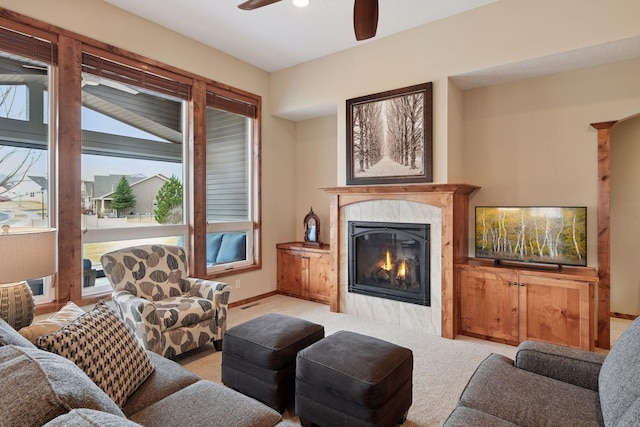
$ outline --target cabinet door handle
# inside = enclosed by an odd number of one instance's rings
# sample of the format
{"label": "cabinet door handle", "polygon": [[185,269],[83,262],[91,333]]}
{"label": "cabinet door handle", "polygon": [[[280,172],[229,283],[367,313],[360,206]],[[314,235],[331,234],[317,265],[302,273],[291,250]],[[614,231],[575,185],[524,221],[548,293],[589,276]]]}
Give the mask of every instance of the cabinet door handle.
{"label": "cabinet door handle", "polygon": [[521,284],[520,282],[520,286],[523,287],[526,285],[523,281]]}
{"label": "cabinet door handle", "polygon": [[514,281],[513,283],[512,281],[512,285],[515,286],[518,284],[518,283]]}

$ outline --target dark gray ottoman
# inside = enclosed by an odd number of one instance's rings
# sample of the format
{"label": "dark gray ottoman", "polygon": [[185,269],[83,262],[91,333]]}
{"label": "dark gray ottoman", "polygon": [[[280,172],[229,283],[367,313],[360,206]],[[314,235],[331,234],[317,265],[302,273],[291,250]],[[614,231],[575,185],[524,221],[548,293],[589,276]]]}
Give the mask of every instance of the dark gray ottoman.
{"label": "dark gray ottoman", "polygon": [[293,402],[295,382],[295,364],[298,351],[316,342],[324,337],[324,326],[293,317],[277,314],[268,314],[226,330],[223,340],[223,345],[221,379],[225,385],[260,401],[282,413],[288,404]]}
{"label": "dark gray ottoman", "polygon": [[379,339],[347,331],[340,331],[298,352],[296,368],[296,395],[295,400],[296,410],[303,426],[317,425],[323,427],[395,426],[403,422],[412,403],[412,382],[413,356],[411,350]]}

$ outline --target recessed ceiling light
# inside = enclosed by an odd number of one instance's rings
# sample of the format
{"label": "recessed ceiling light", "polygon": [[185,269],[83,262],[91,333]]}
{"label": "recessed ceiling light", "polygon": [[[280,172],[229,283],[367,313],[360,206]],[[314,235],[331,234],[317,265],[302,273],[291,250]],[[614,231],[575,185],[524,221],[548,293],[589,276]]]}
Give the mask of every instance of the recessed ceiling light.
{"label": "recessed ceiling light", "polygon": [[309,0],[293,0],[293,4],[298,7],[305,7],[309,5]]}

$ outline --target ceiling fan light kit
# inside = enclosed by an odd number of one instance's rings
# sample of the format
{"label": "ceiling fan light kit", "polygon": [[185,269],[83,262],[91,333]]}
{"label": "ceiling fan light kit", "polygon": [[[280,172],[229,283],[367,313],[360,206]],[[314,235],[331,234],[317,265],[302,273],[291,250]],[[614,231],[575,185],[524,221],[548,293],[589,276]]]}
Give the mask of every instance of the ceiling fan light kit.
{"label": "ceiling fan light kit", "polygon": [[[356,40],[360,41],[374,37],[376,35],[378,20],[378,0],[354,0],[354,29]],[[282,0],[248,0],[238,5],[238,8],[245,10],[252,10],[272,4]],[[294,5],[301,7],[307,6],[310,0],[293,0]]]}

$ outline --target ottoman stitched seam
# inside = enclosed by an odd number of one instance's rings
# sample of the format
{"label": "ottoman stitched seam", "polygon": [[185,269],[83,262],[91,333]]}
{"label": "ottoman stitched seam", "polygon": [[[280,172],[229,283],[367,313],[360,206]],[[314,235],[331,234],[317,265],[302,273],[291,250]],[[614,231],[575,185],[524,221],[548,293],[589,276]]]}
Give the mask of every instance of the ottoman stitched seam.
{"label": "ottoman stitched seam", "polygon": [[366,381],[353,376],[347,373],[340,371],[336,368],[316,361],[312,361],[311,359],[305,359],[308,361],[320,365],[329,369],[335,372],[336,372],[353,379],[359,382],[367,384],[377,384],[388,377],[395,372],[395,370],[401,365],[399,364],[398,364],[386,375],[377,383],[374,383],[370,381]]}
{"label": "ottoman stitched seam", "polygon": [[[229,335],[237,339],[242,340],[246,342],[251,343],[255,345],[273,350],[278,350],[286,348],[292,345],[293,343],[291,343],[283,347],[278,347],[270,346],[250,340],[244,337],[233,335]],[[311,335],[318,332],[319,331],[314,331],[310,333],[301,337],[299,341],[302,339],[306,338]]]}

